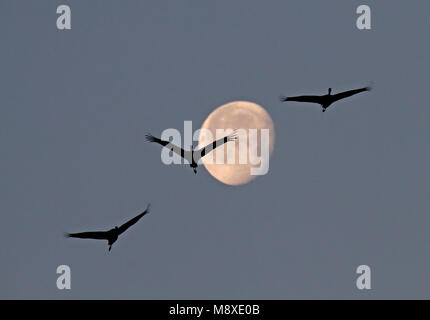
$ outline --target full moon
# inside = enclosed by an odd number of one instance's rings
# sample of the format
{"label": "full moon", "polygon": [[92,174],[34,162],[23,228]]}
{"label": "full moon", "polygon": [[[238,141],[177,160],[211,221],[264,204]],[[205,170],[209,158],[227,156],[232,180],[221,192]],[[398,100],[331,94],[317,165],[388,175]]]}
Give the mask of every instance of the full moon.
{"label": "full moon", "polygon": [[[262,162],[269,161],[269,158],[273,151],[274,147],[275,134],[273,121],[267,111],[259,105],[252,102],[244,101],[235,101],[223,105],[214,110],[207,118],[204,122],[201,129],[209,130],[213,135],[208,138],[206,130],[201,130],[199,138],[199,148],[205,146],[214,140],[221,138],[216,135],[217,129],[229,129],[238,130],[239,134],[235,142],[228,142],[223,146],[219,147],[213,151],[213,157],[206,156],[202,158],[203,165],[213,177],[225,184],[236,186],[246,184],[258,176],[251,174],[251,168],[257,168],[263,165],[269,165]],[[251,163],[250,158],[250,143],[239,143],[245,134],[248,142],[249,138],[250,129],[257,129],[257,151],[259,156],[261,152],[261,129],[269,129],[269,154],[266,159],[262,156],[261,163],[256,165]],[[228,144],[235,144],[234,159],[220,164],[215,161],[218,148],[224,148],[224,159],[227,159]],[[239,163],[239,157],[240,151],[247,155],[247,164]]]}

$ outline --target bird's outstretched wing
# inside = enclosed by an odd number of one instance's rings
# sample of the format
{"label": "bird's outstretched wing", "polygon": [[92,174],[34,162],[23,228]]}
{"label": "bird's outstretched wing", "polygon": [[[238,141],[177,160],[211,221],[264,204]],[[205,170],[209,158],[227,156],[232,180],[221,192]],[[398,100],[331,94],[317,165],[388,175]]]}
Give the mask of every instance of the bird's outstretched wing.
{"label": "bird's outstretched wing", "polygon": [[195,159],[195,162],[197,162],[206,155],[208,154],[216,148],[222,145],[227,142],[231,141],[235,141],[237,137],[237,132],[233,130],[233,133],[215,141],[214,141],[206,146],[196,151]]}
{"label": "bird's outstretched wing", "polygon": [[289,97],[281,96],[280,99],[281,102],[290,101],[301,102],[316,103],[320,103],[321,101],[321,96],[311,95],[303,95],[305,96],[301,96]]}
{"label": "bird's outstretched wing", "polygon": [[169,149],[179,155],[183,158],[186,159],[188,155],[189,151],[186,151],[180,147],[168,141],[162,140],[158,138],[151,135],[152,134],[149,134],[145,135],[146,140],[150,142],[155,142]]}
{"label": "bird's outstretched wing", "polygon": [[145,211],[128,221],[122,225],[118,228],[119,230],[119,234],[123,233],[124,232],[130,227],[136,223],[137,223],[139,219],[143,217],[145,214],[149,213],[150,205],[148,205]]}
{"label": "bird's outstretched wing", "polygon": [[76,238],[89,239],[93,239],[106,240],[107,238],[107,232],[105,231],[94,231],[96,232],[91,232],[73,233],[68,233],[64,236],[69,237]]}
{"label": "bird's outstretched wing", "polygon": [[366,91],[370,91],[372,87],[368,86],[363,88],[351,90],[332,95],[333,100],[336,101],[341,99],[346,98],[353,95]]}

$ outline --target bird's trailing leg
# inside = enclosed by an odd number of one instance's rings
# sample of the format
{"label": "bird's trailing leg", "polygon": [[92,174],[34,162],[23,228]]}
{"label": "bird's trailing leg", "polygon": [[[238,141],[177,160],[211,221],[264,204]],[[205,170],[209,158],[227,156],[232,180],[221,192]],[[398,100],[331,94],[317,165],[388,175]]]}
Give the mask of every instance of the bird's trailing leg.
{"label": "bird's trailing leg", "polygon": [[109,248],[108,250],[110,253],[112,245],[109,245]]}

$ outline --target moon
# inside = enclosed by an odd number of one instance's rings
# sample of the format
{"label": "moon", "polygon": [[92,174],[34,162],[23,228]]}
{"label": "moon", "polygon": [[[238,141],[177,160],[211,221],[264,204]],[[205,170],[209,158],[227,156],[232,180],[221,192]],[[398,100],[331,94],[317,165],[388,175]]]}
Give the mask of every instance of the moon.
{"label": "moon", "polygon": [[[203,147],[215,140],[221,138],[216,135],[217,129],[231,129],[235,130],[242,129],[246,130],[238,130],[239,135],[235,142],[228,142],[223,146],[219,147],[212,152],[213,156],[209,157],[210,154],[202,158],[202,162],[209,173],[216,179],[225,184],[235,186],[246,184],[259,176],[251,174],[251,168],[255,167],[260,167],[264,161],[269,161],[270,156],[273,152],[275,139],[275,134],[273,121],[267,111],[261,106],[255,103],[247,101],[233,101],[216,108],[206,119],[200,129],[207,129],[213,134],[210,138],[205,130],[200,131],[198,148]],[[261,129],[269,129],[269,154],[266,160],[262,157],[260,164],[256,165],[251,164],[249,160],[250,148],[249,143],[239,143],[244,134],[249,142],[249,129],[257,129],[257,146],[258,156],[261,152]],[[216,163],[215,159],[218,160],[217,151],[220,147],[224,149],[224,159],[228,160],[222,164]],[[233,159],[227,159],[227,153],[228,148],[227,144],[234,144],[235,151]],[[248,161],[244,164],[239,163],[239,155],[241,151],[246,153]],[[229,163],[230,160],[235,163]]]}

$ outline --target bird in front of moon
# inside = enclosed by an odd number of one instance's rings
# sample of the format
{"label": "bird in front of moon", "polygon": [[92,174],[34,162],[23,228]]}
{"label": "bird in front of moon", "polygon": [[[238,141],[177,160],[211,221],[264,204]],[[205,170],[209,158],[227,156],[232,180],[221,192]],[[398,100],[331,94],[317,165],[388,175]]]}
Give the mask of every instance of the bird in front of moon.
{"label": "bird in front of moon", "polygon": [[[235,151],[232,161],[221,161],[224,163],[217,163],[208,157],[202,158],[202,162],[212,177],[225,184],[233,186],[243,185],[255,179],[259,175],[253,175],[251,169],[257,166],[269,166],[268,162],[274,148],[275,138],[274,124],[268,112],[261,106],[255,103],[247,101],[234,101],[225,104],[215,109],[205,120],[201,128],[199,139],[199,145],[205,145],[212,137],[216,137],[217,130],[225,130],[230,129],[237,130],[238,134],[238,138],[235,142]],[[257,139],[256,146],[249,143],[239,143],[242,141],[250,141],[250,130],[255,130],[259,133],[264,129],[268,129],[269,134],[268,149],[269,153],[266,158],[261,157],[261,164],[255,165],[250,161],[242,163],[238,160],[241,153],[246,155],[249,161],[250,156],[250,152],[261,152],[262,148],[261,139]],[[225,158],[229,157],[228,146],[224,149],[224,154]],[[212,133],[209,136],[208,132]]]}
{"label": "bird in front of moon", "polygon": [[206,145],[206,146],[196,150],[193,149],[188,151],[170,142],[153,136],[149,134],[146,135],[146,140],[150,142],[154,142],[159,144],[174,152],[183,158],[188,162],[190,166],[193,170],[196,175],[197,169],[200,159],[204,157],[218,147],[230,141],[235,141],[236,137],[236,133],[234,132],[221,138]]}

